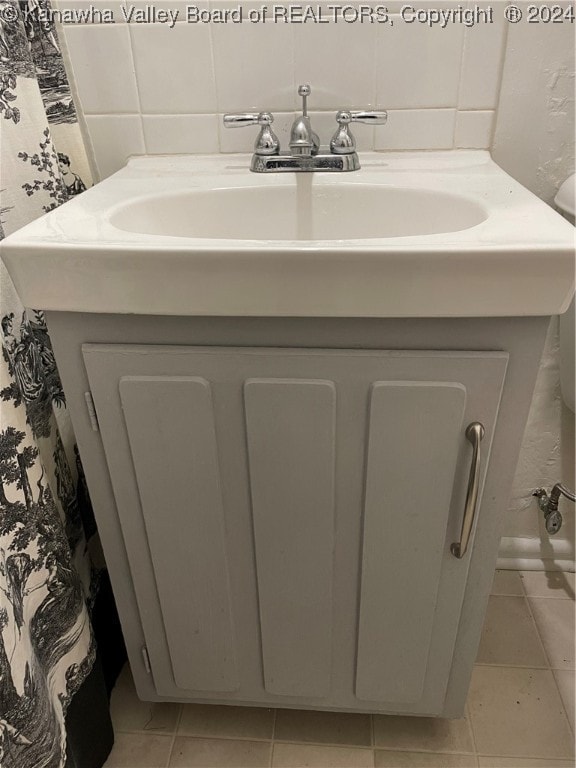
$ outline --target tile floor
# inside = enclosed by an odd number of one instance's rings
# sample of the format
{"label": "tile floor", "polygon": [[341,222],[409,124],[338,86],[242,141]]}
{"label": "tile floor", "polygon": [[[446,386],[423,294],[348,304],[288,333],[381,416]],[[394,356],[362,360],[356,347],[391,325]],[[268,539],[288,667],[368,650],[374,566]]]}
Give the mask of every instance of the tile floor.
{"label": "tile floor", "polygon": [[575,574],[558,573],[497,571],[464,719],[454,721],[417,718],[228,707],[145,703],[137,699],[128,667],[124,671],[112,696],[112,713],[117,742],[105,768],[251,768],[273,766],[279,768],[498,768],[574,768],[574,604]]}

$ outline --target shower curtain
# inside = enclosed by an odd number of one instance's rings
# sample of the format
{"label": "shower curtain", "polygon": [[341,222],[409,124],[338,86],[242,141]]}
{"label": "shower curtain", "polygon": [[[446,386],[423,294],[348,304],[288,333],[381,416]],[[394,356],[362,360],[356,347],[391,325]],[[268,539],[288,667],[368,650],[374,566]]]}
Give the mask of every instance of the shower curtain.
{"label": "shower curtain", "polygon": [[[95,527],[46,325],[41,311],[22,308],[4,266],[0,264],[0,313],[2,352],[0,363],[0,767],[5,768],[62,768],[66,760],[65,714],[68,704],[91,670],[96,655],[89,610],[97,590],[99,572],[89,551]],[[0,0],[0,239],[90,186],[92,182],[55,28],[46,18],[49,0]]]}

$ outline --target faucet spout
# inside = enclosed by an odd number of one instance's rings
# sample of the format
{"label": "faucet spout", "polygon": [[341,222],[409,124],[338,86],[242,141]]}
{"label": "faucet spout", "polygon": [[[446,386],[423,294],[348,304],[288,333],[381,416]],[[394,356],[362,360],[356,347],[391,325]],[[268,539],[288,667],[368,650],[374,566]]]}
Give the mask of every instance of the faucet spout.
{"label": "faucet spout", "polygon": [[289,146],[292,154],[298,156],[311,156],[317,153],[319,148],[319,139],[312,129],[309,117],[305,116],[299,116],[294,122],[291,129]]}

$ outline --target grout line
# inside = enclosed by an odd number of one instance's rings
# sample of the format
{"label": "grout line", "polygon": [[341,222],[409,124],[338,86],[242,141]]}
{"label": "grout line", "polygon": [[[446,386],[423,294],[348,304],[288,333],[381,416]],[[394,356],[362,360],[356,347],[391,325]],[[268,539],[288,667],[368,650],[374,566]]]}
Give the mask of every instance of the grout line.
{"label": "grout line", "polygon": [[482,667],[501,668],[519,669],[523,669],[530,670],[528,669],[539,670],[549,670],[553,668],[549,665],[543,665],[539,666],[535,665],[523,665],[507,663],[486,663],[475,661],[474,665]]}
{"label": "grout line", "polygon": [[276,707],[274,710],[272,733],[271,749],[270,756],[270,766],[273,766],[275,746],[276,726],[278,711]]}
{"label": "grout line", "polygon": [[[191,739],[224,740],[222,741],[243,741],[263,743],[270,743],[274,740],[270,738],[253,737],[236,735],[218,734],[176,732],[176,735],[184,738]],[[131,733],[145,733],[149,734],[152,731],[141,732],[132,731]]]}
{"label": "grout line", "polygon": [[534,595],[530,595],[526,594],[526,598],[530,600],[546,600],[563,601],[574,602],[573,598],[567,596],[563,597],[559,596],[550,596]]}
{"label": "grout line", "polygon": [[142,117],[140,112],[89,112],[84,112],[85,118],[102,118],[100,117],[109,118]]}
{"label": "grout line", "polygon": [[528,757],[525,755],[503,755],[488,753],[483,753],[477,756],[479,757],[502,758],[504,759],[540,761],[545,760],[551,761],[551,764],[570,762],[574,758],[566,757],[551,757],[547,756],[543,757],[536,757],[532,756]]}
{"label": "grout line", "polygon": [[523,598],[527,597],[523,594],[505,593],[490,593],[489,597],[508,597]]}
{"label": "grout line", "polygon": [[[279,740],[275,740],[274,743],[283,744],[294,744],[300,746],[329,747],[332,748],[357,749],[365,751],[377,749],[381,751],[394,752],[416,752],[420,754],[431,754],[429,750],[424,750],[420,748],[412,747],[391,747],[379,746],[373,747],[365,745],[342,743],[314,742],[310,742]],[[450,752],[445,751],[437,754],[466,755],[468,757],[475,753],[469,752]]]}
{"label": "grout line", "polygon": [[168,756],[168,760],[166,764],[166,768],[169,768],[170,764],[173,754],[175,743],[177,737],[180,724],[183,714],[184,705],[181,704],[174,728],[172,736],[172,741],[169,752]]}
{"label": "grout line", "polygon": [[[462,33],[462,37],[460,49],[460,59],[458,72],[457,93],[456,95],[457,109],[459,109],[461,100],[463,79],[463,75],[467,58],[470,29],[465,27]],[[471,5],[470,0],[465,3],[467,9]]]}
{"label": "grout line", "polygon": [[497,128],[500,110],[500,103],[504,82],[504,78],[508,51],[509,33],[510,23],[504,25],[504,31],[502,36],[501,47],[499,53],[498,73],[496,95],[494,107],[494,116],[491,133],[490,142],[490,151],[494,151]]}
{"label": "grout line", "polygon": [[[464,757],[476,757],[478,756],[470,752],[452,752],[444,750],[440,751],[426,750],[412,748],[384,747],[376,747],[379,751],[396,753],[399,752],[407,752],[411,754],[413,753],[421,755],[432,755]],[[567,758],[555,758],[562,760]],[[490,755],[482,755],[483,757]]]}
{"label": "grout line", "polygon": [[[210,58],[210,64],[212,77],[212,81],[216,111],[215,113],[217,121],[217,138],[218,152],[222,155],[222,145],[219,115],[222,111],[220,107],[220,90],[218,84],[216,70],[216,63],[214,39],[213,24],[209,24],[208,36],[209,40]],[[212,0],[209,0],[208,7],[212,12],[213,4]]]}
{"label": "grout line", "polygon": [[469,732],[471,737],[475,760],[477,765],[479,765],[479,760],[476,741],[476,738],[472,722],[472,716],[468,701],[466,701],[465,708],[465,713],[466,719],[468,723]]}
{"label": "grout line", "polygon": [[138,102],[139,111],[138,113],[140,125],[140,129],[141,137],[145,152],[148,153],[148,143],[146,139],[146,135],[144,129],[144,122],[142,114],[142,101],[141,96],[140,81],[136,65],[136,58],[134,50],[134,41],[133,37],[132,24],[128,24],[128,33],[130,57],[132,65],[132,73],[134,78]]}

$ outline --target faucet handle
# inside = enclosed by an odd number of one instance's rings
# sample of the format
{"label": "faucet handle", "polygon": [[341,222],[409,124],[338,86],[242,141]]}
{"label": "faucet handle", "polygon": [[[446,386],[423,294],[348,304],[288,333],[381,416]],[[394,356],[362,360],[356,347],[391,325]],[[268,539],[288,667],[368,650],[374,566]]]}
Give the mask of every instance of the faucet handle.
{"label": "faucet handle", "polygon": [[333,154],[352,154],[356,149],[356,144],[355,139],[349,128],[349,124],[354,122],[372,125],[384,125],[387,121],[387,111],[352,110],[342,110],[337,113],[336,118],[339,126],[330,143],[330,149]]}
{"label": "faucet handle", "polygon": [[273,114],[266,112],[260,112],[258,113],[249,113],[225,114],[223,118],[224,126],[228,128],[235,128],[255,125],[259,125],[261,129],[254,145],[255,154],[268,156],[278,154],[280,150],[280,143],[278,138],[271,127],[274,120]]}
{"label": "faucet handle", "polygon": [[[337,121],[356,122],[374,125],[382,125],[386,124],[388,116],[386,111],[353,110],[352,110],[343,110],[338,113],[336,117]],[[349,121],[347,118],[349,114]]]}

